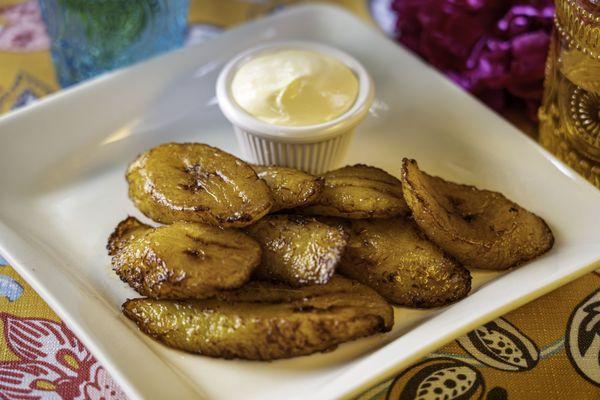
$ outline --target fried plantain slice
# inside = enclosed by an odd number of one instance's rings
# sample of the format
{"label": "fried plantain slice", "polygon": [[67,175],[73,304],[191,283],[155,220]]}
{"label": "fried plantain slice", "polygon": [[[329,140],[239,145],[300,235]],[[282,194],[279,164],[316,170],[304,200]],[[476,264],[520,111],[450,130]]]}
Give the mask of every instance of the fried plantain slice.
{"label": "fried plantain slice", "polygon": [[403,159],[403,182],[404,194],[416,222],[427,236],[444,250],[457,259],[467,267],[495,270],[502,270],[519,265],[544,253],[553,246],[554,238],[550,229],[544,220],[511,201],[499,193],[470,186],[453,183],[427,174],[419,170],[416,160]]}
{"label": "fried plantain slice", "polygon": [[123,306],[123,313],[136,323],[142,331],[170,347],[212,357],[257,360],[271,360],[299,356],[333,349],[341,343],[377,333],[389,331],[393,324],[393,309],[384,299],[368,287],[340,277],[334,277],[328,284],[311,286],[295,289],[283,285],[264,282],[252,282],[238,290],[220,294],[221,299],[181,301],[142,299],[127,300]]}
{"label": "fried plantain slice", "polygon": [[307,205],[312,203],[317,200],[323,189],[323,178],[314,176],[300,170],[278,166],[269,166],[251,165],[259,178],[263,179],[271,190],[274,202],[271,212],[274,212],[285,209],[290,209]]}
{"label": "fried plantain slice", "polygon": [[[254,268],[259,264],[261,256],[260,245],[243,232],[231,229],[226,229],[193,223],[178,222],[173,224],[156,228],[148,228],[142,235],[134,236],[121,247],[112,257],[113,268],[119,277],[142,295],[154,298],[167,298],[174,299],[211,297],[216,290],[238,288],[248,281]],[[130,218],[119,225],[134,225]]]}
{"label": "fried plantain slice", "polygon": [[351,166],[347,166],[324,174],[325,182],[324,189],[318,200],[312,205],[302,208],[302,213],[312,215],[331,216],[355,219],[374,218],[388,218],[407,214],[409,211],[403,196],[401,181],[379,168],[358,164]]}
{"label": "fried plantain slice", "polygon": [[110,236],[106,247],[110,256],[113,256],[120,250],[130,241],[139,237],[151,229],[151,226],[143,223],[134,217],[128,216],[125,220],[121,221]]}
{"label": "fried plantain slice", "polygon": [[471,286],[470,272],[455,261],[434,244],[427,240],[412,220],[407,218],[395,218],[383,220],[351,220],[327,219],[327,223],[344,227],[349,236],[347,246],[337,269],[339,273],[371,287],[392,303],[404,306],[426,308],[445,305],[463,298],[469,293]]}
{"label": "fried plantain slice", "polygon": [[283,282],[293,286],[299,286],[313,284],[324,284],[330,279],[340,258],[346,243],[344,230],[318,222],[312,217],[288,215],[273,215],[264,218],[246,229],[247,233],[261,244],[263,252],[262,262],[256,270],[255,275],[260,279],[273,280]]}
{"label": "fried plantain slice", "polygon": [[181,221],[197,222],[226,227],[241,227],[251,224],[269,212],[273,202],[270,191],[265,182],[259,178],[251,167],[237,158],[216,148],[203,144],[184,143],[168,143],[156,147],[142,154],[129,166],[126,176],[129,186],[129,195],[138,209],[151,219],[166,224]]}

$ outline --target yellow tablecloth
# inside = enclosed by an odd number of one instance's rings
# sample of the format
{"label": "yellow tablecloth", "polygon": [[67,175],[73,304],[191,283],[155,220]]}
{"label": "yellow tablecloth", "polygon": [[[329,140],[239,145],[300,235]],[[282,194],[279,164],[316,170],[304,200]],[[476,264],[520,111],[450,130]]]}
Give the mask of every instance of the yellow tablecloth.
{"label": "yellow tablecloth", "polygon": [[[389,380],[374,387],[361,395],[360,399],[534,399],[600,399],[600,275],[589,274],[451,343]],[[0,267],[0,315],[3,340],[0,344],[0,399],[126,399],[124,394],[103,368],[43,301],[10,266]],[[22,106],[59,89],[55,80],[46,37],[35,1],[0,0],[0,114]],[[190,11],[190,41],[198,40],[282,6],[290,1],[270,1],[192,0]],[[386,24],[386,1],[335,1],[373,23]]]}

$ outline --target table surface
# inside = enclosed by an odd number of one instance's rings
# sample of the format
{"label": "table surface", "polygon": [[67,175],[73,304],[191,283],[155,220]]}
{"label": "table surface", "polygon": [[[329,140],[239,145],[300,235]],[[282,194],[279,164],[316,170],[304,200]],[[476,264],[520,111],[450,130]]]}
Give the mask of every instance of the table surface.
{"label": "table surface", "polygon": [[[394,399],[407,398],[434,399],[447,393],[449,398],[502,400],[507,399],[600,399],[600,275],[593,273],[585,276],[484,326],[473,332],[450,343],[399,374],[361,394],[360,399]],[[126,399],[125,395],[104,369],[49,307],[9,265],[0,268],[0,312],[2,335],[0,342],[0,399]],[[0,0],[0,114],[33,103],[37,99],[60,89],[56,81],[48,49],[49,44],[36,1]],[[190,0],[188,44],[204,40],[229,27],[269,12],[276,2],[279,8],[292,1]],[[365,19],[388,31],[393,25],[393,16],[388,10],[389,0],[338,0],[333,2],[348,8]],[[518,111],[512,110],[505,116],[532,137],[536,128]],[[494,331],[502,334],[491,336]]]}

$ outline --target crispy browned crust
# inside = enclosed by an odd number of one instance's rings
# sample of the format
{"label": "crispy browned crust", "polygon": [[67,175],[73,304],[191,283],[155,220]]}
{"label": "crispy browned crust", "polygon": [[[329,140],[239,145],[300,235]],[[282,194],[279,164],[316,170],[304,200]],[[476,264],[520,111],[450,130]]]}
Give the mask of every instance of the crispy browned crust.
{"label": "crispy browned crust", "polygon": [[297,286],[327,283],[334,273],[346,244],[346,233],[341,229],[323,224],[311,217],[294,215],[272,215],[264,218],[246,229],[247,233],[260,243],[263,251],[263,257],[261,263],[254,273],[257,278],[284,282],[293,286]]}
{"label": "crispy browned crust", "polygon": [[274,204],[270,212],[272,213],[280,210],[291,209],[308,205],[313,203],[317,200],[324,188],[324,179],[321,177],[317,177],[296,169],[272,165],[266,166],[253,165],[252,167],[260,178],[264,180],[270,189],[274,200]]}
{"label": "crispy browned crust", "polygon": [[259,178],[250,166],[234,156],[209,145],[196,143],[166,143],[151,149],[142,154],[129,166],[126,176],[129,186],[129,196],[138,209],[151,219],[167,224],[179,221],[198,222],[223,227],[243,227],[253,223],[269,212],[273,204],[271,193],[265,182]]}
{"label": "crispy browned crust", "polygon": [[212,296],[218,290],[238,288],[247,282],[261,258],[260,245],[246,234],[240,231],[184,222],[178,222],[171,225],[148,229],[144,234],[130,240],[112,256],[113,269],[119,277],[142,295],[154,298],[171,299],[204,298]]}
{"label": "crispy browned crust", "polygon": [[543,254],[552,248],[554,240],[551,230],[543,219],[509,200],[499,193],[487,190],[481,190],[473,186],[452,183],[437,177],[430,176],[419,170],[416,161],[404,159],[402,176],[404,195],[416,222],[427,236],[444,250],[468,267],[496,270],[502,270],[520,265]]}
{"label": "crispy browned crust", "polygon": [[325,180],[323,191],[316,202],[309,206],[299,209],[301,213],[311,215],[340,217],[354,219],[377,218],[389,218],[408,214],[409,211],[403,196],[401,181],[379,168],[360,164],[356,164],[325,173],[323,176]]}
{"label": "crispy browned crust", "polygon": [[469,271],[462,266],[424,236],[413,221],[407,218],[395,218],[375,220],[356,220],[324,219],[325,222],[335,226],[341,226],[348,232],[349,237],[346,249],[337,269],[339,273],[371,287],[393,304],[410,307],[427,308],[445,305],[466,297],[471,287],[471,277]]}
{"label": "crispy browned crust", "polygon": [[152,228],[151,226],[143,223],[134,217],[128,216],[125,220],[121,221],[109,237],[106,247],[110,256],[114,256],[117,252],[125,246],[127,242],[140,235]]}
{"label": "crispy browned crust", "polygon": [[[282,285],[263,282],[252,283],[238,291],[227,292],[218,299],[190,301],[178,301],[143,299],[127,300],[123,306],[123,313],[136,323],[142,331],[168,346],[193,353],[222,358],[238,358],[252,360],[271,360],[294,357],[333,349],[341,343],[377,333],[389,331],[393,324],[393,309],[376,293],[367,287],[336,276],[327,285],[318,285],[295,289]],[[264,293],[268,294],[265,300]]]}

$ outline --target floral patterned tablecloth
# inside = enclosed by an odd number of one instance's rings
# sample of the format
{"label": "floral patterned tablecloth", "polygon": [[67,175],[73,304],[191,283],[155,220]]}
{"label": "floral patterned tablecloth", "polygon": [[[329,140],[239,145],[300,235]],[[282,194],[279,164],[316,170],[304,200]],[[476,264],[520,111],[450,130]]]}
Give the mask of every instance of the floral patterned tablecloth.
{"label": "floral patterned tablecloth", "polygon": [[[422,400],[449,399],[600,399],[600,275],[589,274],[474,331],[438,350],[396,376],[366,391],[358,399],[418,399]],[[126,399],[125,394],[93,356],[49,307],[10,266],[1,266],[0,271],[0,399]],[[55,79],[48,49],[49,43],[36,1],[0,0],[0,113],[8,112],[60,89]],[[192,0],[189,19],[188,42],[193,43],[214,35],[226,28],[284,6],[291,1]],[[389,11],[389,0],[340,0],[332,1],[350,9],[362,17],[389,31],[394,26],[394,17]]]}

